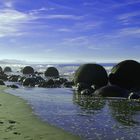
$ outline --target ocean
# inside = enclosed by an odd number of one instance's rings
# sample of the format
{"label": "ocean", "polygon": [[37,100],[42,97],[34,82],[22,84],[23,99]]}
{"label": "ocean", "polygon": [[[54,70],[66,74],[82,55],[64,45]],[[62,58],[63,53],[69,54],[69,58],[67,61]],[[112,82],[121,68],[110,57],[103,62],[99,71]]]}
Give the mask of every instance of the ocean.
{"label": "ocean", "polygon": [[[29,66],[33,67],[35,71],[41,72],[45,73],[43,72],[49,67],[55,67],[57,68],[59,72],[62,77],[65,77],[69,79],[70,77],[70,80],[73,76],[75,72],[81,64],[75,63],[71,64],[73,63],[68,63],[70,64],[1,64],[0,66],[3,68],[7,66],[11,67],[12,71],[12,74],[21,75],[23,74],[20,72],[25,66]],[[106,69],[107,73],[109,73],[111,69],[116,63],[98,63],[101,65]],[[10,72],[9,74],[11,74]]]}

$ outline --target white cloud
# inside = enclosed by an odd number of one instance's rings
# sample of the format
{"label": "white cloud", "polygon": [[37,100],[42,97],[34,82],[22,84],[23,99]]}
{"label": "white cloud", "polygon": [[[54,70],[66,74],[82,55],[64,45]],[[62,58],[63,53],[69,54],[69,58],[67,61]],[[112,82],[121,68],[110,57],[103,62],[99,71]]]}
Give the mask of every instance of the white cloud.
{"label": "white cloud", "polygon": [[[32,28],[35,25],[37,25],[36,28],[39,28],[45,25],[45,27],[47,26],[45,22],[43,23],[40,22],[40,19],[46,19],[51,20],[55,19],[66,20],[79,20],[83,19],[83,16],[72,15],[62,14],[47,14],[46,16],[46,12],[43,12],[49,10],[46,8],[42,7],[42,8],[29,11],[25,13],[26,12],[22,12],[12,9],[14,8],[8,8],[0,9],[0,37],[13,36],[22,35],[24,31],[25,32],[26,32],[26,28],[30,25],[30,23],[34,25],[30,27]],[[60,31],[66,32],[70,30],[69,29],[63,28],[57,30]],[[9,1],[8,2],[9,4]],[[10,4],[9,5],[10,7]],[[39,23],[36,23],[37,22]]]}
{"label": "white cloud", "polygon": [[61,15],[57,14],[53,14],[55,15],[47,15],[44,17],[43,15],[43,18],[50,19],[61,19],[74,20],[78,20],[83,19],[83,16],[72,15],[68,15],[64,14],[66,15],[62,14],[63,15],[59,14]]}
{"label": "white cloud", "polygon": [[110,8],[118,8],[127,6],[131,5],[138,4],[140,3],[140,0],[129,0],[121,3],[117,3],[115,4]]}
{"label": "white cloud", "polygon": [[91,30],[96,28],[96,29],[102,25],[103,23],[103,21],[93,20],[95,21],[89,21],[77,22],[73,27],[74,30],[82,31],[87,30]]}
{"label": "white cloud", "polygon": [[86,47],[91,50],[95,50],[97,51],[100,50],[98,51],[103,50],[103,48],[99,46],[95,45],[94,47],[93,45],[91,46]]}
{"label": "white cloud", "polygon": [[24,22],[28,20],[29,20],[29,19],[28,15],[18,11],[9,9],[3,9],[5,10],[0,10],[0,37],[2,37],[14,35],[14,36],[21,35],[21,32],[19,32],[20,28],[20,25]]}
{"label": "white cloud", "polygon": [[138,20],[135,18],[140,16],[140,11],[135,11],[133,12],[132,12],[121,14],[118,16],[117,15],[117,20],[118,20],[124,25],[131,25],[132,24],[133,25],[138,23]]}
{"label": "white cloud", "polygon": [[121,29],[119,34],[122,36],[129,36],[138,37],[139,39],[140,35],[140,28],[139,27],[137,28],[127,28]]}
{"label": "white cloud", "polygon": [[76,44],[74,45],[79,44],[79,45],[83,44],[81,45],[88,44],[88,37],[86,36],[78,36],[80,37],[70,38],[64,39],[64,42],[62,43],[66,44],[64,43],[69,44],[69,43],[72,44]]}
{"label": "white cloud", "polygon": [[68,28],[60,28],[55,31],[62,32],[72,32],[72,30]]}
{"label": "white cloud", "polygon": [[12,8],[14,4],[15,0],[4,0],[3,3],[3,5],[7,8]]}
{"label": "white cloud", "polygon": [[136,12],[125,13],[118,16],[118,19],[121,20],[132,18],[140,15],[140,11],[134,11]]}

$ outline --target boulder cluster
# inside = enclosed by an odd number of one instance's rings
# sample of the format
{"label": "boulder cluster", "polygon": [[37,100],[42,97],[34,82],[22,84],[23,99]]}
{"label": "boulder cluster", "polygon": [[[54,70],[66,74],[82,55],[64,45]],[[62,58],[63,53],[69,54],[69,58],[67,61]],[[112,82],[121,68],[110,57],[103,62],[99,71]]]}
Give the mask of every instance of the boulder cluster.
{"label": "boulder cluster", "polygon": [[101,65],[97,64],[87,64],[81,65],[78,69],[75,74],[74,81],[76,88],[78,92],[79,93],[83,95],[101,96],[104,97],[120,97],[132,99],[136,99],[140,98],[140,63],[136,61],[132,60],[126,60],[119,63],[112,68],[110,73],[108,75],[105,69]]}
{"label": "boulder cluster", "polygon": [[[48,67],[44,73],[36,72],[31,66],[27,66],[22,69],[22,75],[13,75],[7,74],[13,71],[10,67],[5,67],[3,70],[0,66],[0,85],[5,85],[4,81],[17,82],[26,87],[32,87],[55,88],[59,88],[64,87],[71,88],[74,86],[76,87],[76,91],[82,95],[86,95],[106,97],[119,97],[132,99],[136,99],[140,98],[140,63],[136,61],[132,60],[125,60],[113,66],[110,73],[108,74],[104,67],[98,64],[90,63],[81,65],[76,71],[74,75],[74,78],[71,82],[67,79],[60,76],[59,71],[54,67]],[[18,86],[14,85],[7,85],[10,87],[14,88],[18,88]]]}
{"label": "boulder cluster", "polygon": [[[69,81],[65,78],[60,77],[59,75],[59,71],[54,67],[48,67],[44,73],[36,72],[34,70],[31,66],[26,66],[21,70],[22,74],[23,75],[14,75],[8,74],[8,72],[12,72],[11,68],[5,68],[4,70],[4,72],[0,66],[0,85],[5,85],[4,81],[14,82],[18,82],[19,83],[23,86],[28,87],[35,87],[52,88],[57,88],[64,87],[73,88],[71,87],[75,84],[74,83],[73,81]],[[17,88],[19,87],[15,84],[11,84],[13,85],[9,85],[7,86],[13,88]],[[5,70],[6,69],[6,72]]]}

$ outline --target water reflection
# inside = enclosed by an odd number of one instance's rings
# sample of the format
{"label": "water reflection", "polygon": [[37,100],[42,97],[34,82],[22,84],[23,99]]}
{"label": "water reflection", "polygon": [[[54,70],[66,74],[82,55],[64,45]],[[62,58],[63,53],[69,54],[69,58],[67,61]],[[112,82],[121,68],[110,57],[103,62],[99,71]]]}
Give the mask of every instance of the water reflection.
{"label": "water reflection", "polygon": [[101,98],[96,98],[92,96],[82,95],[77,92],[75,92],[73,96],[73,99],[74,103],[78,104],[79,106],[80,104],[81,109],[84,110],[100,110],[104,107],[105,103],[105,102],[106,101]]}
{"label": "water reflection", "polygon": [[96,110],[100,111],[104,108],[108,108],[109,115],[111,115],[111,118],[115,120],[117,122],[122,124],[120,125],[127,126],[132,126],[140,124],[137,118],[140,114],[140,104],[139,102],[121,99],[116,99],[112,98],[112,99],[94,97],[92,96],[82,95],[77,92],[75,92],[73,98],[74,103],[80,106],[80,108],[86,112],[86,113],[90,113],[94,114]]}
{"label": "water reflection", "polygon": [[139,124],[140,116],[140,103],[133,101],[124,100],[120,99],[113,99],[97,98],[89,96],[80,95],[77,93],[73,93],[72,89],[62,89],[64,88],[52,89],[36,88],[28,89],[25,88],[21,89],[12,90],[10,89],[6,91],[14,95],[18,96],[28,101],[29,104],[33,107],[34,113],[38,115],[43,121],[46,121],[51,124],[66,130],[72,133],[80,136],[86,140],[110,140],[114,139],[123,140],[140,140],[140,122]]}
{"label": "water reflection", "polygon": [[109,103],[110,111],[112,115],[112,117],[118,121],[120,123],[127,126],[133,126],[139,123],[140,122],[136,119],[136,115],[138,115],[140,110],[140,103],[136,102],[137,101],[121,100],[110,100],[108,101]]}

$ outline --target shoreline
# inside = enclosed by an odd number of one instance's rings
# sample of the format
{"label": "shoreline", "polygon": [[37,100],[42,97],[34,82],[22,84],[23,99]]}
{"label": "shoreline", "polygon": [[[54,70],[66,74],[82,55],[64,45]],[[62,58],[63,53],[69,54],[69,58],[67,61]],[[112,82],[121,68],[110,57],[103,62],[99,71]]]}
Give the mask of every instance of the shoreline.
{"label": "shoreline", "polygon": [[54,126],[52,126],[46,122],[43,121],[38,118],[32,111],[33,111],[26,101],[15,96],[4,92],[4,90],[7,88],[3,86],[0,86],[0,139],[3,140],[80,140],[81,138],[63,130]]}

